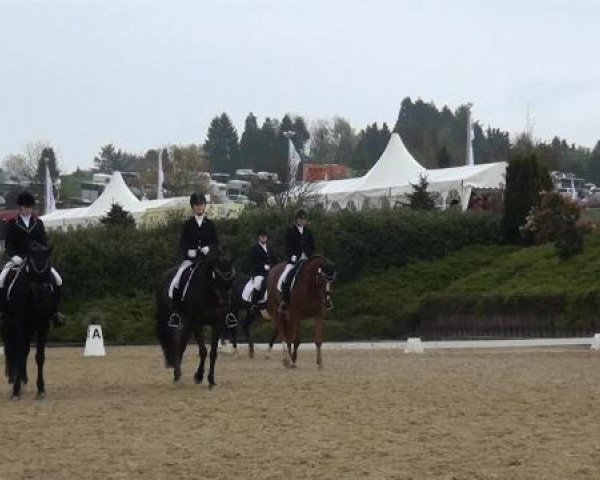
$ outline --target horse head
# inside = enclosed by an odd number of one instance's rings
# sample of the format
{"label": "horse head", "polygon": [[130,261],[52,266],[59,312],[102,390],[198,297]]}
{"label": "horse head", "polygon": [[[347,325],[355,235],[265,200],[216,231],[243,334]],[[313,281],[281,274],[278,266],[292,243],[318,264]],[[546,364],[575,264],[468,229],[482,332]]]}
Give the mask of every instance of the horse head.
{"label": "horse head", "polygon": [[30,279],[36,282],[40,282],[47,281],[49,278],[51,266],[50,258],[51,248],[38,243],[39,242],[33,242],[29,247],[27,255],[27,269]]}
{"label": "horse head", "polygon": [[310,274],[313,276],[314,284],[318,293],[317,295],[321,304],[329,310],[331,307],[331,302],[330,298],[331,290],[331,285],[335,280],[337,276],[337,271],[334,263],[325,257],[319,255],[311,258],[308,265]]}

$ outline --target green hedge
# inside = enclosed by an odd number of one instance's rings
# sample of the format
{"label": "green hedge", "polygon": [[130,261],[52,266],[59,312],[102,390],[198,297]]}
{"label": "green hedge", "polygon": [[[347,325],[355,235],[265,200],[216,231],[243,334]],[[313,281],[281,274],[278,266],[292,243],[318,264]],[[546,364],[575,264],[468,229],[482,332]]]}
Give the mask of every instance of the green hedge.
{"label": "green hedge", "polygon": [[[107,339],[121,342],[152,341],[153,304],[151,296],[160,273],[178,262],[177,244],[182,220],[175,217],[165,225],[149,229],[95,228],[69,232],[51,232],[50,240],[54,246],[54,262],[65,281],[63,309],[69,314],[69,324],[63,329],[52,332],[55,340],[80,340],[83,326],[95,319],[111,326],[106,331]],[[389,210],[352,213],[346,212],[331,214],[315,211],[309,213],[311,225],[315,233],[319,250],[336,263],[340,274],[338,285],[357,280],[370,272],[400,267],[412,261],[445,256],[452,252],[474,244],[494,244],[499,237],[499,216],[484,214],[437,212],[415,212],[403,210]],[[235,258],[239,272],[248,271],[247,252],[254,241],[258,227],[268,227],[276,251],[283,253],[282,239],[286,228],[292,223],[294,212],[271,209],[249,209],[238,219],[217,221],[217,227],[222,247]],[[367,313],[356,318],[354,325],[361,323],[365,326],[354,329],[334,317],[328,324],[336,338],[357,338],[364,331],[372,331],[377,336],[386,336],[398,331],[379,323],[379,317]],[[335,302],[340,309],[344,303],[354,304],[353,298],[343,296]]]}

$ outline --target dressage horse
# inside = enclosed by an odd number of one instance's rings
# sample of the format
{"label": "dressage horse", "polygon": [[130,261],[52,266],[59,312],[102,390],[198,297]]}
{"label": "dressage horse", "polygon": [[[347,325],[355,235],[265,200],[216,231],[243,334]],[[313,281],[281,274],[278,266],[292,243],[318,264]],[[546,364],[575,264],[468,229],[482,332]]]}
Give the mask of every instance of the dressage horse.
{"label": "dressage horse", "polygon": [[277,289],[277,282],[285,267],[285,263],[281,263],[270,269],[267,281],[268,295],[267,310],[274,323],[274,333],[270,343],[270,348],[278,337],[282,339],[283,353],[283,365],[288,366],[295,366],[298,347],[300,343],[300,325],[302,320],[313,318],[315,323],[315,331],[314,340],[316,347],[316,362],[321,368],[322,364],[321,348],[324,334],[324,319],[327,307],[327,297],[330,293],[329,289],[336,276],[335,265],[325,257],[320,255],[315,255],[308,259],[301,266],[290,294],[290,300],[286,309],[282,310],[280,306],[282,299],[281,293]]}
{"label": "dressage horse", "polygon": [[36,350],[35,359],[37,366],[37,398],[42,399],[45,395],[45,384],[43,372],[45,357],[45,346],[50,326],[50,320],[53,313],[54,288],[51,277],[50,249],[34,242],[30,247],[26,258],[19,268],[16,274],[9,275],[6,284],[6,292],[8,298],[2,330],[5,345],[6,369],[9,384],[13,384],[12,398],[19,399],[22,392],[22,384],[28,382],[27,371],[27,358],[29,354],[31,341],[36,337]]}
{"label": "dressage horse", "polygon": [[242,298],[243,291],[247,283],[251,280],[251,276],[243,276],[235,280],[232,291],[232,300],[231,309],[238,320],[238,326],[228,329],[222,340],[230,340],[236,353],[237,351],[237,333],[238,327],[240,325],[248,341],[248,354],[250,358],[254,358],[255,349],[251,334],[251,329],[253,325],[261,316],[261,308],[265,310],[266,306],[260,306],[253,305]]}
{"label": "dressage horse", "polygon": [[233,262],[226,256],[211,255],[193,264],[188,279],[186,274],[180,283],[185,297],[181,309],[182,325],[178,327],[169,325],[169,317],[173,311],[172,303],[167,294],[169,285],[177,269],[170,269],[163,277],[156,291],[156,331],[163,351],[166,368],[174,368],[174,381],[178,383],[182,374],[181,365],[184,351],[191,336],[193,333],[199,348],[200,363],[193,380],[198,384],[202,382],[204,377],[204,368],[207,352],[204,340],[204,326],[211,326],[211,344],[208,383],[211,388],[216,385],[214,369],[217,356],[218,340],[220,335],[226,327],[226,320],[230,314],[231,289],[235,276]]}

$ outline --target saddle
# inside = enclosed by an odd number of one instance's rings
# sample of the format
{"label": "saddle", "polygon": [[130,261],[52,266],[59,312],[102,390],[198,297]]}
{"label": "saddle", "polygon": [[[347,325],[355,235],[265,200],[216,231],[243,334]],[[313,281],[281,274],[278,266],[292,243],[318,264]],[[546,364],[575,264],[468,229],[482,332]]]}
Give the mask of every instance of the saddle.
{"label": "saddle", "polygon": [[308,259],[304,259],[298,261],[290,271],[282,284],[282,292],[284,301],[289,304],[292,290],[295,286],[296,280],[302,270]]}

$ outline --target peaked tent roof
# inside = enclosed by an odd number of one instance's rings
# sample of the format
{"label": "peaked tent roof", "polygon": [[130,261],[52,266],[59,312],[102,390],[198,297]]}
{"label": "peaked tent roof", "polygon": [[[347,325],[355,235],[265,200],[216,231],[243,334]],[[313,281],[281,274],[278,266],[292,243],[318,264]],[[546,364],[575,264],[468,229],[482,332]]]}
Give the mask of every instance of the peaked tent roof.
{"label": "peaked tent roof", "polygon": [[367,190],[392,187],[396,186],[400,183],[418,183],[420,173],[424,173],[428,170],[417,162],[407,149],[398,133],[392,133],[392,134],[384,152],[374,166],[362,177],[362,181],[360,185],[360,190]]}
{"label": "peaked tent roof", "polygon": [[111,209],[113,204],[118,203],[125,210],[129,212],[134,212],[141,209],[141,202],[134,195],[126,184],[120,172],[117,171],[113,173],[108,184],[102,193],[87,210],[86,217],[96,217],[106,215]]}

